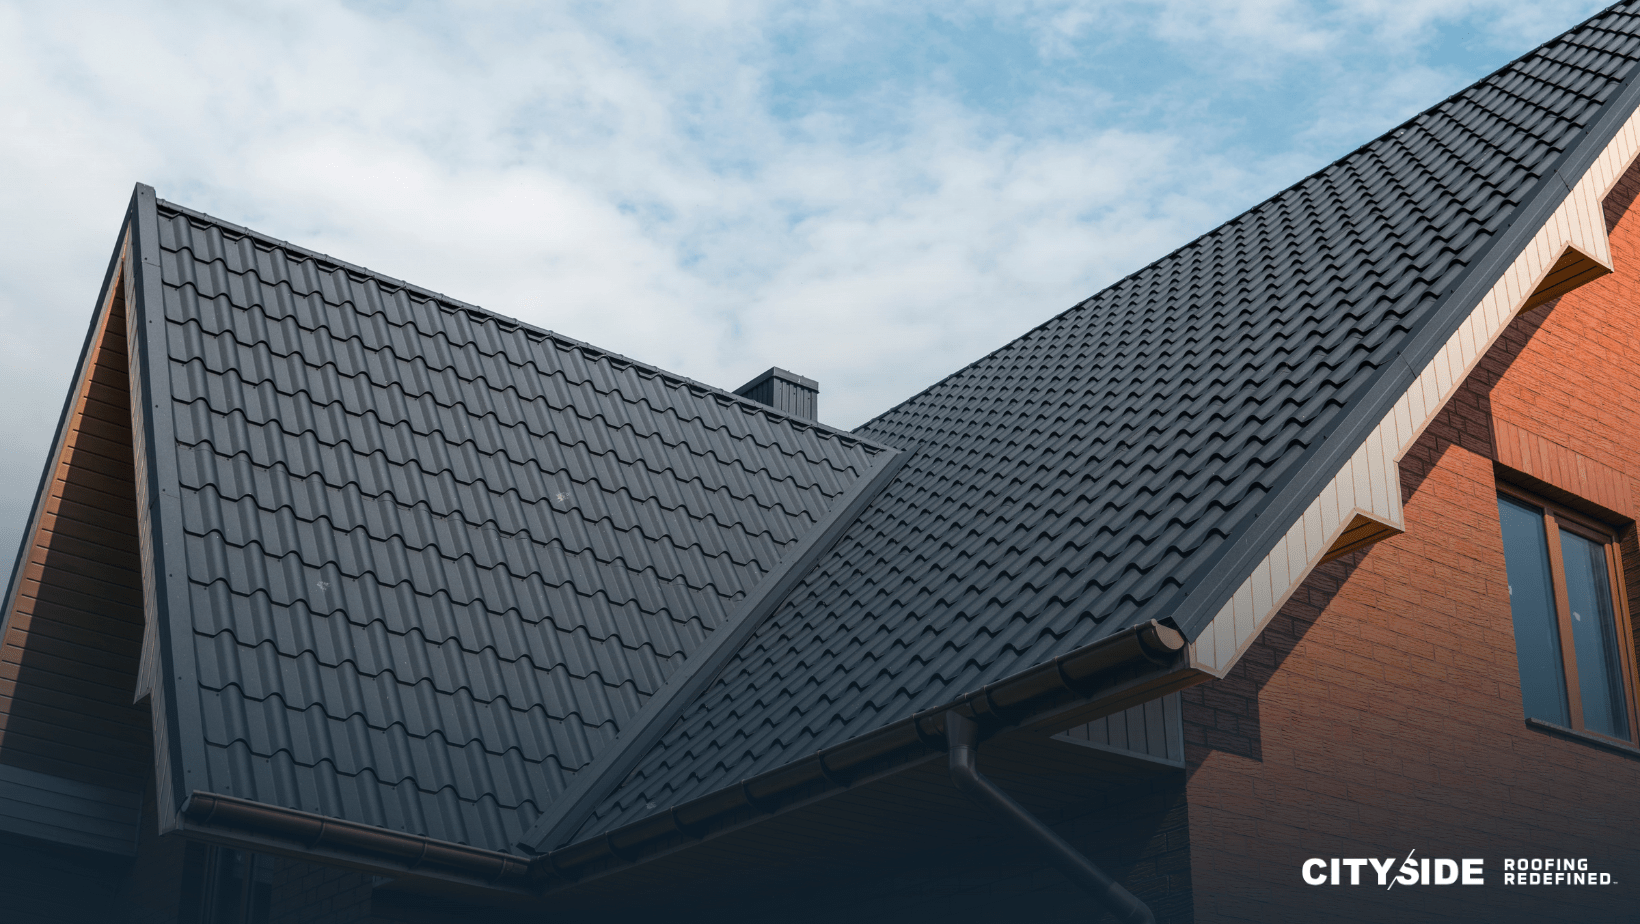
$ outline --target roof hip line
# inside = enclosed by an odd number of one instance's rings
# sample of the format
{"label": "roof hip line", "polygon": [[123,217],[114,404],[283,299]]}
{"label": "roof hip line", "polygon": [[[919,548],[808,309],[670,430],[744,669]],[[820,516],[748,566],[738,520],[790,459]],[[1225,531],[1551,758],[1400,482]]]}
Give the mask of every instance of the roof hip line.
{"label": "roof hip line", "polygon": [[642,708],[618,738],[589,764],[577,771],[569,787],[519,840],[517,846],[532,853],[546,852],[567,842],[601,801],[610,794],[691,703],[713,683],[729,660],[779,606],[903,467],[911,452],[892,449],[869,474],[856,480],[820,521],[803,536],[794,552],[779,563],[773,572],[756,585],[728,622],[716,629],[701,650],[686,660],[684,664]]}

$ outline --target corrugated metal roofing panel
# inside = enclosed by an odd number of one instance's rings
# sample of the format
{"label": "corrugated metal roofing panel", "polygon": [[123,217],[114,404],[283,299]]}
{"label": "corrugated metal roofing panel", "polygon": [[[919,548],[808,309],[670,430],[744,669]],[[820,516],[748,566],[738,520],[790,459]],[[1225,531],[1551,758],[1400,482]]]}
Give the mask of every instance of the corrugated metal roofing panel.
{"label": "corrugated metal roofing panel", "polygon": [[168,384],[174,457],[181,536],[169,536],[186,569],[187,599],[170,602],[192,625],[192,664],[203,736],[193,786],[216,793],[504,850],[823,514],[885,454],[881,447],[538,330],[377,277],[165,203],[157,204],[162,302],[164,369],[151,371]]}
{"label": "corrugated metal roofing panel", "polygon": [[580,840],[721,788],[965,693],[1144,620],[1215,611],[1221,602],[1188,598],[1315,454],[1329,433],[1363,411],[1373,385],[1402,352],[1436,348],[1418,340],[1448,294],[1505,231],[1632,71],[1640,46],[1640,18],[1627,3],[1595,18],[861,427],[859,433],[912,452],[903,472],[582,829]]}

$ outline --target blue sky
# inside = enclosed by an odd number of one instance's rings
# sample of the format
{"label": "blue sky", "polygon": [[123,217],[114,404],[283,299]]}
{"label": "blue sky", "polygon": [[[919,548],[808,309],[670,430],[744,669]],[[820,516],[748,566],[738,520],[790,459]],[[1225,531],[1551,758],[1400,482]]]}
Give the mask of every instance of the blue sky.
{"label": "blue sky", "polygon": [[109,252],[134,181],[152,183],[163,197],[690,376],[731,389],[773,364],[819,379],[823,420],[849,428],[1333,160],[1598,10],[1598,3],[1347,0],[1343,2],[1026,0],[993,3],[709,2],[679,4],[327,2],[80,4],[0,3],[0,389],[0,560],[11,563]]}

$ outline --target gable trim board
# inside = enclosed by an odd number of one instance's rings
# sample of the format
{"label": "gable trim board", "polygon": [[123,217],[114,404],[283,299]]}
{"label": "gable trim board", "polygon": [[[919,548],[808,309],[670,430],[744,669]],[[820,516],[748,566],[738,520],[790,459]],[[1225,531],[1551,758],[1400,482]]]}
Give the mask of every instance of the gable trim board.
{"label": "gable trim board", "polygon": [[[1603,208],[1604,199],[1640,152],[1640,112],[1630,110],[1619,126],[1556,207],[1376,426],[1341,470],[1241,584],[1191,646],[1192,665],[1213,676],[1222,678],[1250,647],[1267,624],[1318,564],[1404,531],[1399,463],[1514,317],[1613,270]],[[1638,101],[1632,81],[1619,98]],[[1565,167],[1546,179],[1566,179]]]}
{"label": "gable trim board", "polygon": [[834,502],[822,521],[812,526],[789,556],[752,588],[729,622],[717,628],[702,650],[695,652],[630,722],[614,743],[593,758],[593,764],[580,770],[570,785],[516,845],[532,854],[564,845],[600,801],[612,791],[700,693],[712,683],[729,659],[782,603],[823,554],[833,546],[864,509],[893,480],[910,456],[906,451],[894,450],[878,460],[871,474],[856,481],[845,495]]}
{"label": "gable trim board", "polygon": [[170,400],[169,365],[165,335],[156,194],[152,187],[139,184],[133,194],[130,223],[135,246],[128,263],[132,310],[128,311],[133,377],[132,404],[145,607],[145,619],[155,627],[143,640],[155,644],[155,651],[144,650],[143,663],[152,665],[153,686],[146,690],[154,713],[157,813],[161,835],[181,826],[180,810],[192,791],[206,787],[199,768],[205,754],[187,752],[204,747],[203,721],[197,694],[189,696],[184,690],[193,663],[190,622],[173,616],[173,604],[185,609],[188,596],[186,567],[183,562],[181,497],[165,488],[180,484]]}
{"label": "gable trim board", "polygon": [[[1587,204],[1588,195],[1569,196],[1587,174],[1598,176],[1602,193],[1622,174],[1605,164],[1592,171],[1640,105],[1640,67],[1632,67],[1597,117],[1561,155],[1516,209],[1516,217],[1461,274],[1418,328],[1405,337],[1406,348],[1391,362],[1375,372],[1352,413],[1344,415],[1301,463],[1284,489],[1228,542],[1222,557],[1182,590],[1187,607],[1174,618],[1193,643],[1193,663],[1210,676],[1222,676],[1246,649],[1261,626],[1297,584],[1292,575],[1307,573],[1357,513],[1397,530],[1402,529],[1399,490],[1390,495],[1388,477],[1397,452],[1386,454],[1384,440],[1374,433],[1395,417],[1396,406],[1405,398],[1427,413],[1437,399],[1423,391],[1435,384],[1450,388],[1457,379],[1444,353],[1449,343],[1467,344],[1466,356],[1478,346],[1472,316],[1483,309],[1503,310],[1487,297],[1496,288],[1509,295],[1508,306],[1523,304],[1531,292],[1509,270],[1519,260],[1532,261],[1531,282],[1542,280],[1562,251],[1543,252],[1537,238],[1544,233],[1558,241],[1584,245],[1588,254],[1610,269],[1610,257],[1598,198]],[[1316,519],[1317,540],[1310,540],[1306,521],[1335,487],[1349,490],[1350,503],[1328,530]],[[1403,124],[1414,125],[1423,114]],[[1560,214],[1570,196],[1571,206]]]}

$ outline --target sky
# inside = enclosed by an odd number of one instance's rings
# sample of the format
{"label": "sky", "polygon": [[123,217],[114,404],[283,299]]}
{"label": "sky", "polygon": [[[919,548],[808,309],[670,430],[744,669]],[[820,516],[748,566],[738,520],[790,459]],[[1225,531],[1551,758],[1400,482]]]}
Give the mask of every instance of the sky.
{"label": "sky", "polygon": [[821,421],[850,429],[1277,192],[1594,13],[1604,4],[1569,0],[1341,0],[1327,4],[1279,0],[1041,0],[776,3],[748,0],[661,3],[177,2],[0,2],[0,394],[0,562],[12,563],[133,183],[153,184],[160,197],[722,388],[735,388],[773,364],[819,380]]}

